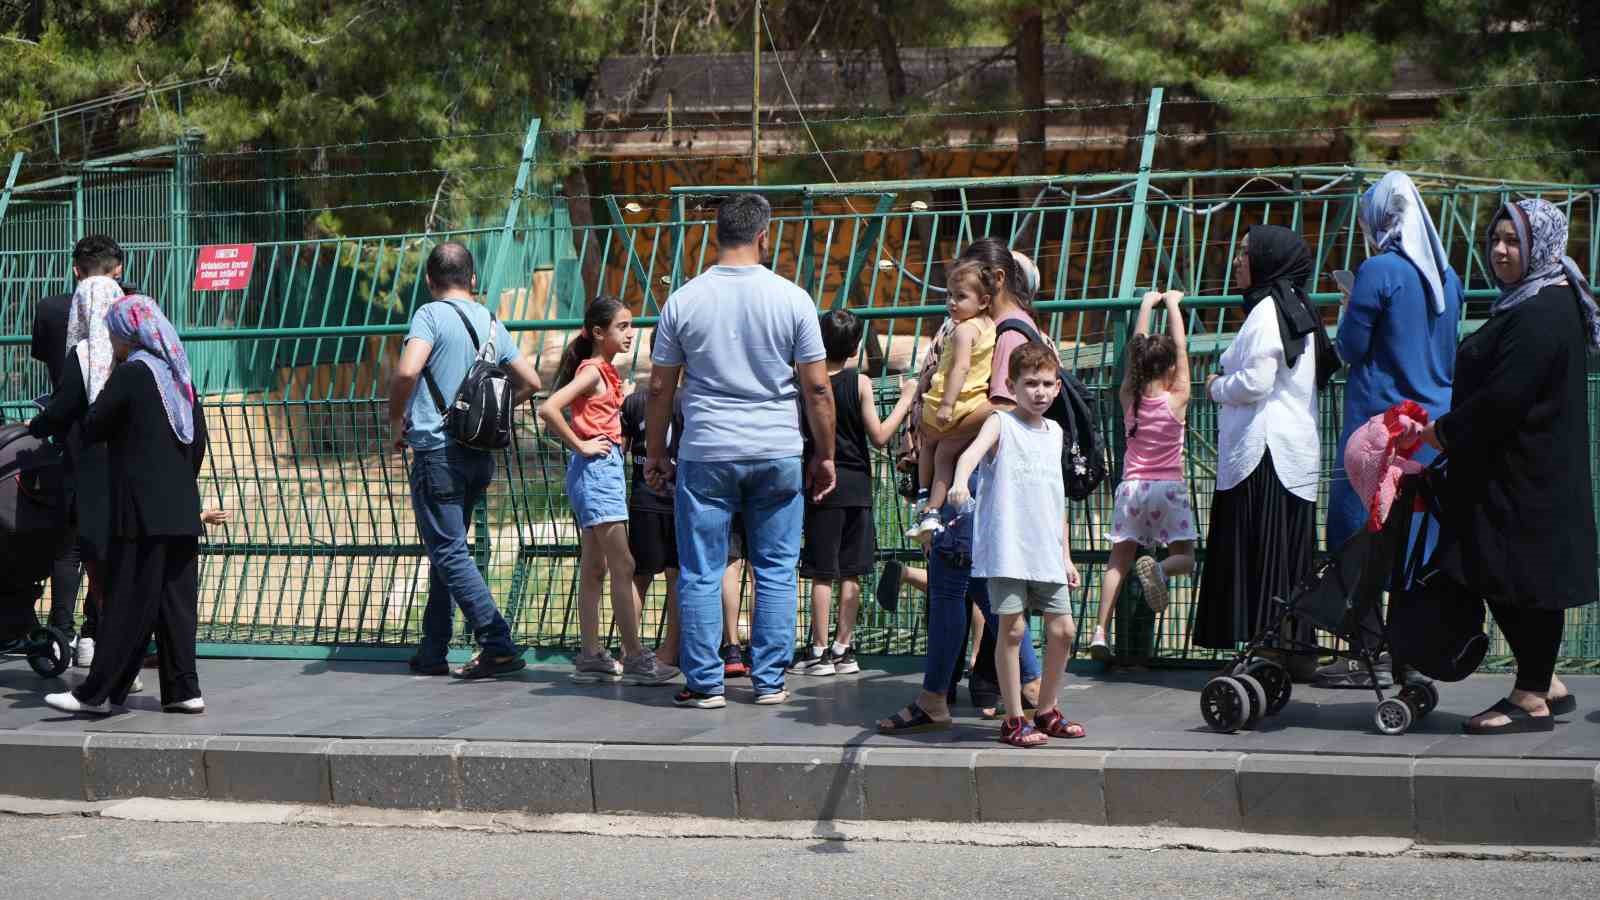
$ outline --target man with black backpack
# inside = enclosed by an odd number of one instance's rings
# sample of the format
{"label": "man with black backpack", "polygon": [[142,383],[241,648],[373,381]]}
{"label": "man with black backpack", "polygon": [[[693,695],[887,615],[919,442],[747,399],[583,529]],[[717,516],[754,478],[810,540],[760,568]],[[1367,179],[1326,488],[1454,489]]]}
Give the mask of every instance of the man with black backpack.
{"label": "man with black backpack", "polygon": [[492,677],[518,671],[526,665],[468,549],[468,519],[492,481],[495,467],[493,451],[509,444],[513,409],[540,388],[539,375],[489,309],[474,299],[477,282],[472,255],[464,245],[451,241],[436,246],[427,260],[425,279],[432,299],[414,313],[403,352],[390,383],[389,418],[394,450],[412,449],[410,484],[417,525],[431,564],[429,593],[418,650],[408,663],[417,675],[447,675],[446,657],[453,621],[451,602],[459,606],[471,627],[480,651],[454,674],[464,679]]}

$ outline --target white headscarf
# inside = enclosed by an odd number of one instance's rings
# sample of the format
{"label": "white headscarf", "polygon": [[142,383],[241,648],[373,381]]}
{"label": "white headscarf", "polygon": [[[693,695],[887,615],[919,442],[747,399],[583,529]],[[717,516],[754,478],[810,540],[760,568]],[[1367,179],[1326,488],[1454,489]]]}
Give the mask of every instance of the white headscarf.
{"label": "white headscarf", "polygon": [[1416,267],[1429,296],[1434,314],[1442,314],[1446,307],[1443,282],[1449,263],[1436,228],[1415,184],[1404,172],[1391,171],[1361,197],[1359,220],[1366,235],[1380,252],[1394,251]]}
{"label": "white headscarf", "polygon": [[116,280],[107,276],[92,276],[80,281],[74,293],[69,313],[65,348],[77,355],[89,403],[94,403],[103,388],[114,366],[114,357],[106,322],[106,315],[112,305],[125,294]]}

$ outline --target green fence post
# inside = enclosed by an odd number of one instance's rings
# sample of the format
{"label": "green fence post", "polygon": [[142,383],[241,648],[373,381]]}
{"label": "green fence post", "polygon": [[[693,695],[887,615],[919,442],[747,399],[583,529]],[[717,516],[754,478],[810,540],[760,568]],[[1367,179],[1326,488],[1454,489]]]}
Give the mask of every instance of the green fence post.
{"label": "green fence post", "polygon": [[14,155],[3,187],[0,191],[0,223],[3,223],[11,197],[22,163],[24,155],[22,151],[17,151]]}
{"label": "green fence post", "polygon": [[541,124],[540,117],[533,117],[528,126],[510,201],[498,239],[495,244],[491,260],[485,260],[488,277],[484,292],[485,301],[493,311],[498,309],[498,294],[502,281],[501,272],[510,253],[515,239],[515,227],[519,219],[533,164],[536,158],[536,146]]}
{"label": "green fence post", "polygon": [[[1148,217],[1146,207],[1160,118],[1163,89],[1158,86],[1151,91],[1138,171],[1129,213],[1128,229],[1117,297],[1124,300],[1136,299],[1140,262]],[[1140,610],[1148,612],[1146,605],[1131,596],[1124,596],[1120,602],[1114,637],[1117,656],[1146,659],[1156,656],[1155,615],[1137,615]],[[1113,330],[1113,356],[1116,362],[1113,372],[1121,371],[1125,364],[1124,356],[1132,311],[1123,310],[1119,327]],[[1113,452],[1119,460],[1124,450],[1123,431],[1119,420],[1113,430]],[[1132,578],[1123,584],[1135,583]]]}

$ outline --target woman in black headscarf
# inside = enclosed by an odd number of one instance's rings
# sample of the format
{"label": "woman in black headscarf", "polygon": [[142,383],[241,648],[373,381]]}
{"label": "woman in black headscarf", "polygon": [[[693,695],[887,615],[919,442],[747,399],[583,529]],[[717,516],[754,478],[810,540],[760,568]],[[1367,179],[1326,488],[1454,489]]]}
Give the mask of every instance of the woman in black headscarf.
{"label": "woman in black headscarf", "polygon": [[[1218,405],[1218,442],[1217,489],[1209,522],[1208,549],[1197,610],[1194,639],[1198,646],[1229,650],[1256,634],[1274,596],[1287,597],[1295,582],[1310,569],[1315,542],[1315,511],[1320,461],[1317,392],[1337,368],[1337,358],[1304,288],[1313,268],[1310,251],[1298,233],[1275,225],[1251,227],[1234,262],[1236,285],[1243,294],[1246,317],[1234,342],[1220,359],[1222,371],[1207,378],[1205,394]],[[1290,672],[1303,679],[1314,674],[1315,656],[1291,658]],[[1309,626],[1299,626],[1295,637],[1309,640]]]}

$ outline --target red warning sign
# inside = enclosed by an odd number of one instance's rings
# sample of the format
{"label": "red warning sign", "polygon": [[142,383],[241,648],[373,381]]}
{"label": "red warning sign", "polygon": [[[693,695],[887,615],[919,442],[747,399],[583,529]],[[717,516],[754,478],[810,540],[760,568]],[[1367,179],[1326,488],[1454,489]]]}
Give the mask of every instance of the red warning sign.
{"label": "red warning sign", "polygon": [[254,244],[227,244],[223,245],[208,245],[200,247],[192,290],[201,291],[226,291],[247,289],[251,276],[255,251]]}

